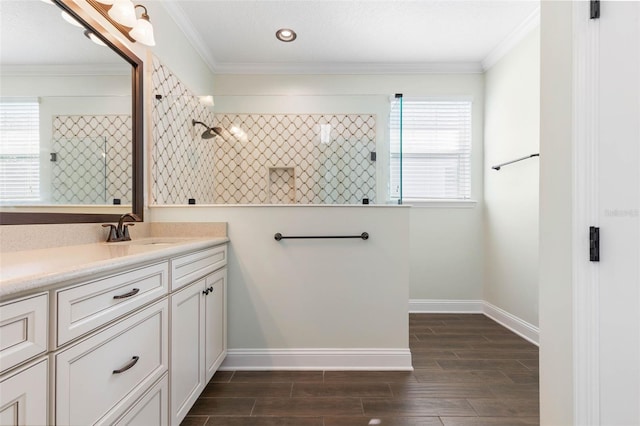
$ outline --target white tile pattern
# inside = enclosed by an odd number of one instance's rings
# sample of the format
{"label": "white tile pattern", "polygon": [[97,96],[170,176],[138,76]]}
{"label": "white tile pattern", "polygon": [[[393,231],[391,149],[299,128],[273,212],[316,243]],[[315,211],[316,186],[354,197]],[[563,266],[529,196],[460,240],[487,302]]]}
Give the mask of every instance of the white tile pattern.
{"label": "white tile pattern", "polygon": [[[167,68],[154,58],[152,79],[154,86],[152,172],[153,204],[186,204],[189,198],[195,198],[198,204],[253,204],[276,203],[326,204],[360,204],[365,197],[375,203],[376,165],[370,159],[370,152],[375,151],[376,116],[368,114],[214,114],[197,99]],[[192,118],[223,129],[223,135],[209,140],[200,139],[200,135],[205,129],[201,125],[194,130],[191,124]],[[320,140],[321,126],[330,125],[328,144]]]}
{"label": "white tile pattern", "polygon": [[114,198],[120,199],[122,204],[131,204],[132,165],[131,160],[131,115],[75,115],[73,116],[55,116],[53,122],[53,135],[52,152],[56,153],[57,159],[52,166],[52,202],[60,204],[112,204]]}

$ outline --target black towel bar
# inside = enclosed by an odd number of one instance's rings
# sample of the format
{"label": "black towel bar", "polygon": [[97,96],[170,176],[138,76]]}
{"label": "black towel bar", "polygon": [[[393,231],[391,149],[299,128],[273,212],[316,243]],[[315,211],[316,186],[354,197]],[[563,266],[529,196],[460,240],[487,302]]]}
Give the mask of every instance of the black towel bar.
{"label": "black towel bar", "polygon": [[535,157],[539,157],[540,153],[535,153],[530,155],[523,157],[510,161],[497,165],[492,167],[492,169],[499,171],[503,166],[507,165],[524,160]]}
{"label": "black towel bar", "polygon": [[276,233],[273,238],[277,241],[284,239],[353,239],[358,238],[363,240],[367,240],[369,238],[369,234],[366,232],[364,232],[359,235],[345,236],[284,236],[280,233]]}

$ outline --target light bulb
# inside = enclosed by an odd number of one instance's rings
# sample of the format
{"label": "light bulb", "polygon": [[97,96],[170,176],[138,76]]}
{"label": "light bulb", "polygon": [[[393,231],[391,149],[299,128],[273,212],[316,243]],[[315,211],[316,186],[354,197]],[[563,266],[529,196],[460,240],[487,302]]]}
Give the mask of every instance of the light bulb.
{"label": "light bulb", "polygon": [[155,46],[155,42],[153,30],[153,27],[149,21],[147,15],[143,13],[142,18],[138,19],[136,24],[133,28],[129,33],[130,36],[138,42],[145,45],[150,46]]}
{"label": "light bulb", "polygon": [[137,19],[133,3],[129,0],[115,0],[112,7],[109,9],[108,14],[111,18],[120,24],[127,27],[133,27],[137,24]]}
{"label": "light bulb", "polygon": [[98,2],[106,5],[110,5],[114,4],[115,0],[95,0]]}
{"label": "light bulb", "polygon": [[64,20],[72,25],[73,25],[80,28],[84,28],[85,27],[81,24],[72,16],[67,12],[62,10],[61,15]]}

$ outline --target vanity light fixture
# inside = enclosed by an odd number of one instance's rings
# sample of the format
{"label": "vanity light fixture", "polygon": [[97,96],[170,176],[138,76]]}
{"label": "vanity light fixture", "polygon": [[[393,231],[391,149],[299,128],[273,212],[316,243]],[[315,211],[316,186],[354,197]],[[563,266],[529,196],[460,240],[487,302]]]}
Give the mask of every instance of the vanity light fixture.
{"label": "vanity light fixture", "polygon": [[93,42],[98,45],[106,47],[107,45],[98,37],[92,32],[88,30],[85,30],[83,34]]}
{"label": "vanity light fixture", "polygon": [[294,41],[297,37],[297,34],[291,29],[285,28],[283,28],[276,31],[276,38],[281,41],[284,42],[290,42]]}
{"label": "vanity light fixture", "polygon": [[115,0],[115,1],[109,10],[108,15],[114,20],[124,26],[132,28],[136,25],[137,21],[134,4],[129,0]]}
{"label": "vanity light fixture", "polygon": [[81,24],[73,17],[67,12],[62,10],[61,14],[62,18],[67,22],[72,25],[80,28],[84,28],[85,27]]}
{"label": "vanity light fixture", "polygon": [[140,18],[137,20],[135,25],[128,34],[138,42],[147,46],[155,46],[155,42],[153,30],[153,27],[150,22],[146,7],[142,5],[135,5],[135,8],[141,8],[144,10]]}
{"label": "vanity light fixture", "polygon": [[[154,46],[155,42],[153,30],[146,7],[140,4],[134,4],[132,0],[87,0],[87,2],[112,24],[129,40],[133,42],[138,42],[147,46]],[[139,19],[136,12],[139,7],[143,10]]]}

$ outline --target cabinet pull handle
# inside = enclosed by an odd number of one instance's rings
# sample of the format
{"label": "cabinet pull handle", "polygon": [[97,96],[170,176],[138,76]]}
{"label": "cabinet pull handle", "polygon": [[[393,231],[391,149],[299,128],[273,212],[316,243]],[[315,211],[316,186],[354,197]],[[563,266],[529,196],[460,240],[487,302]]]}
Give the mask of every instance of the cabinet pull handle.
{"label": "cabinet pull handle", "polygon": [[138,362],[139,358],[139,356],[133,356],[132,360],[126,365],[123,367],[119,369],[115,370],[113,370],[113,374],[119,374],[124,372],[131,368]]}
{"label": "cabinet pull handle", "polygon": [[213,286],[211,288],[210,286],[208,290],[210,290],[208,291],[212,293],[214,290]]}
{"label": "cabinet pull handle", "polygon": [[208,295],[209,294],[209,290],[208,288],[204,290],[203,293],[204,295]]}
{"label": "cabinet pull handle", "polygon": [[113,296],[113,299],[122,299],[134,296],[135,295],[140,291],[138,288],[134,288],[133,290],[127,293],[121,295],[117,295]]}

